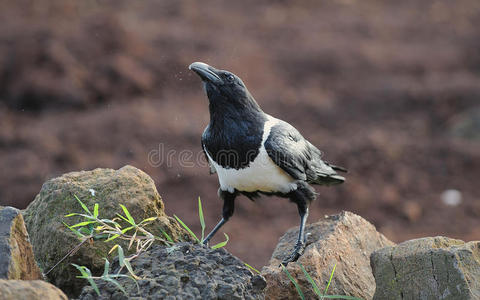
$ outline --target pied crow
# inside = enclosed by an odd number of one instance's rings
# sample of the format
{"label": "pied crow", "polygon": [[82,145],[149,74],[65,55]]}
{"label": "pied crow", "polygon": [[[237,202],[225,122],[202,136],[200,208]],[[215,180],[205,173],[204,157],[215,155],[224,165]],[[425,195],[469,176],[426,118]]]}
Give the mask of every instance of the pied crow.
{"label": "pied crow", "polygon": [[194,62],[188,67],[201,78],[209,102],[210,122],[204,131],[201,140],[203,149],[210,165],[211,173],[217,173],[220,186],[217,194],[224,201],[222,219],[208,235],[202,243],[206,244],[229,219],[233,215],[235,199],[240,193],[252,199],[262,194],[279,196],[288,198],[297,205],[300,216],[300,226],[298,238],[292,253],[283,260],[283,265],[295,261],[302,255],[305,245],[305,227],[309,205],[316,197],[315,191],[309,184],[329,185],[342,183],[346,179],[335,172],[347,170],[322,160],[322,153],[308,141],[291,124],[264,113],[239,77],[227,70],[220,70],[201,62]]}

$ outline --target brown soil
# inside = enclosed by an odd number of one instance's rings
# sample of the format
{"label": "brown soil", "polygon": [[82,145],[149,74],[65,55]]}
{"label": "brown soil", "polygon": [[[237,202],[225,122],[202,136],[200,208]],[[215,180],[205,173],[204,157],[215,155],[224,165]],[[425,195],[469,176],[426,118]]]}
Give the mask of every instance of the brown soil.
{"label": "brown soil", "polygon": [[[198,232],[197,197],[202,197],[209,230],[218,221],[222,204],[216,197],[217,177],[208,175],[208,168],[195,163],[194,158],[200,151],[200,136],[208,121],[207,102],[198,79],[186,69],[192,61],[202,61],[233,71],[242,77],[264,110],[293,124],[332,161],[349,168],[348,181],[342,186],[316,189],[321,195],[311,208],[310,221],[341,210],[349,210],[365,217],[390,239],[398,241],[421,236],[444,235],[465,240],[480,239],[480,193],[477,187],[480,176],[480,155],[479,128],[463,129],[478,124],[469,119],[480,106],[480,4],[477,0],[443,1],[355,1],[351,0],[321,1],[199,1],[90,1],[50,0],[39,3],[21,0],[0,2],[0,144],[0,205],[26,206],[34,197],[45,180],[69,171],[102,167],[118,168],[128,163],[140,168],[154,177],[169,214],[175,213]],[[230,236],[229,250],[254,266],[260,267],[267,262],[279,237],[289,228],[299,223],[296,207],[284,199],[263,198],[255,203],[239,198],[234,216],[224,229]],[[452,188],[461,191],[464,200],[457,206],[447,206],[441,200],[441,192]],[[149,153],[163,147],[164,155],[173,150],[171,164],[164,161],[157,166],[149,163]]]}

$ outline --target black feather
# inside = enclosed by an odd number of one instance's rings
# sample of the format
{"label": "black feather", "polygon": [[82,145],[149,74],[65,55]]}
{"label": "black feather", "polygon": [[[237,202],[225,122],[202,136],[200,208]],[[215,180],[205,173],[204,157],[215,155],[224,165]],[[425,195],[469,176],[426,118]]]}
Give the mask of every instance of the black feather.
{"label": "black feather", "polygon": [[346,168],[339,166],[335,165],[325,161],[326,164],[334,169],[334,170],[346,173],[348,173],[348,170]]}

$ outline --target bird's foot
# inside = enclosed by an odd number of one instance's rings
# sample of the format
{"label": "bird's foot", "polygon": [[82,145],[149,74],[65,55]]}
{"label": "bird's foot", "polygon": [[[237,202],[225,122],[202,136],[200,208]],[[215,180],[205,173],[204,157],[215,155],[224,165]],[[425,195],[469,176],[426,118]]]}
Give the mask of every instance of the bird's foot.
{"label": "bird's foot", "polygon": [[281,265],[287,266],[288,264],[288,263],[297,261],[302,254],[303,254],[305,247],[305,242],[297,242],[295,245],[293,252],[282,261]]}

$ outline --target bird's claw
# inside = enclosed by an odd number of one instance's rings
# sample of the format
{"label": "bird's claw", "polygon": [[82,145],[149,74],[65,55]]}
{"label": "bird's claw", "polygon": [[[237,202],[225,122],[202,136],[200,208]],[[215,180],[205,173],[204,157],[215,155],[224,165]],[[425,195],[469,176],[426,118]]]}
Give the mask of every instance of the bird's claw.
{"label": "bird's claw", "polygon": [[305,243],[297,242],[292,253],[283,260],[280,266],[282,265],[287,266],[288,264],[288,263],[297,261],[302,254],[303,254],[305,247]]}

